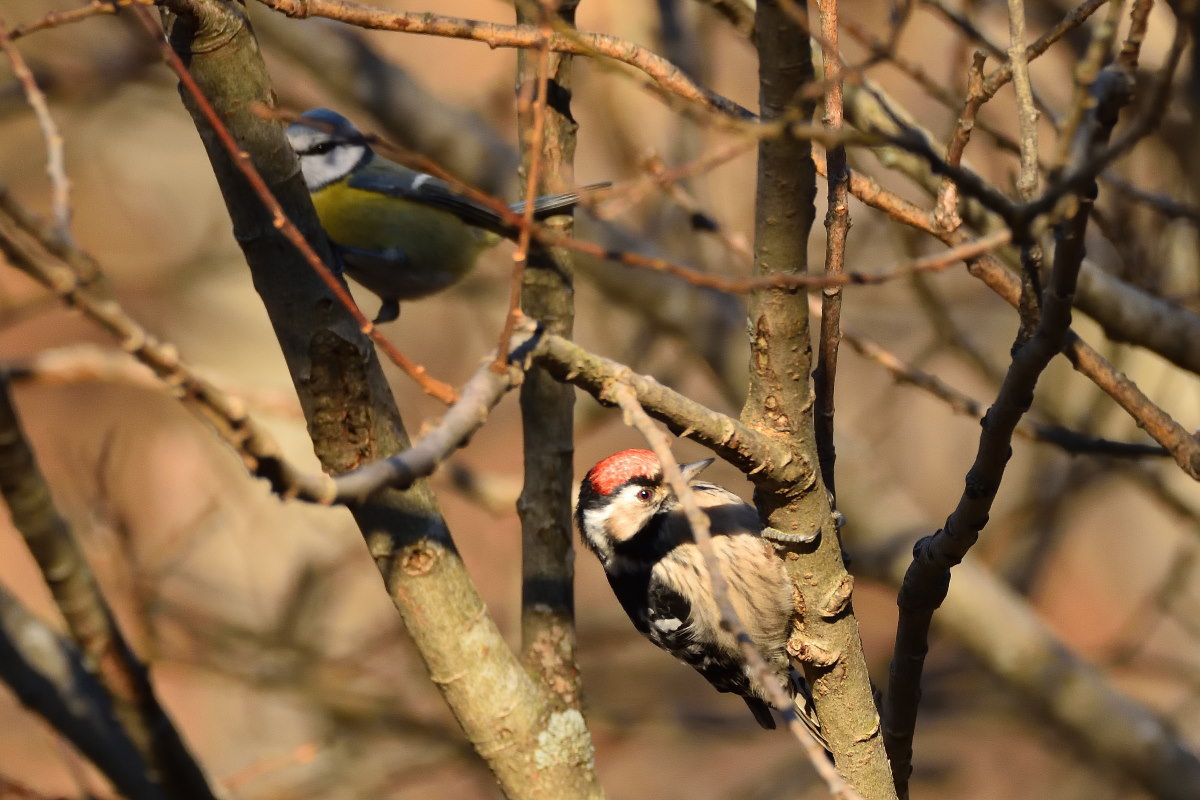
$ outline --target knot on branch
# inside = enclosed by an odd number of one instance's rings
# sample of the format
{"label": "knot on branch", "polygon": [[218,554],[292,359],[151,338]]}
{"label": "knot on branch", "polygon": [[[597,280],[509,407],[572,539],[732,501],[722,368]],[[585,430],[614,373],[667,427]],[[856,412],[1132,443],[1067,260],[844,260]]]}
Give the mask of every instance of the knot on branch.
{"label": "knot on branch", "polygon": [[248,19],[244,7],[231,3],[197,3],[184,0],[175,0],[164,4],[171,12],[167,21],[167,38],[173,50],[186,60],[188,56],[214,52],[226,46],[248,28]]}
{"label": "knot on branch", "polygon": [[420,543],[406,550],[400,561],[400,567],[405,574],[411,577],[423,577],[431,572],[438,559],[437,551],[431,546],[425,543]]}
{"label": "knot on branch", "polygon": [[786,648],[791,656],[801,662],[820,668],[826,669],[834,666],[841,658],[842,654],[841,650],[828,648],[811,641],[802,640],[798,635],[793,635],[788,642]]}
{"label": "knot on branch", "polygon": [[854,584],[854,577],[847,573],[838,584],[826,597],[816,611],[823,619],[832,619],[840,615],[849,606]]}

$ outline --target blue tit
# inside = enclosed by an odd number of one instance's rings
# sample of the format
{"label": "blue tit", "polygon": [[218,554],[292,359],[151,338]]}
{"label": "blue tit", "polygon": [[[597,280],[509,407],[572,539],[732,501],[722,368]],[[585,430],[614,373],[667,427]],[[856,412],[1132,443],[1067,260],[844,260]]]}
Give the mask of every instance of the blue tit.
{"label": "blue tit", "polygon": [[[381,298],[382,305],[374,322],[383,323],[398,318],[399,302],[421,298],[443,290],[463,278],[474,265],[481,252],[505,237],[514,238],[519,230],[504,223],[496,212],[453,190],[448,184],[430,175],[411,170],[374,153],[363,136],[347,118],[327,109],[313,109],[301,115],[287,130],[287,137],[300,159],[301,170],[319,218],[346,274]],[[541,219],[571,210],[586,192],[610,185],[599,184],[576,191],[536,198],[533,215]],[[523,213],[524,203],[509,206],[515,214]]]}

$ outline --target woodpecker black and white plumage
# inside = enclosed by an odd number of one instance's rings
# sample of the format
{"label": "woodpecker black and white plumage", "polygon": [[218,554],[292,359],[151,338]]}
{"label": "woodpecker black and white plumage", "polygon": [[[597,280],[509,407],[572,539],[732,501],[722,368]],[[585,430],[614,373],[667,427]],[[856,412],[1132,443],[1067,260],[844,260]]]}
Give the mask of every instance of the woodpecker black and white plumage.
{"label": "woodpecker black and white plumage", "polygon": [[[732,633],[723,629],[705,561],[677,498],[663,479],[661,464],[652,451],[632,449],[617,453],[595,464],[582,481],[575,518],[585,544],[599,559],[617,598],[638,631],[706,678],[718,691],[741,695],[762,728],[775,728],[766,690],[749,668]],[[801,717],[824,745],[804,682],[793,668],[786,647],[794,611],[792,587],[771,543],[762,536],[763,527],[755,508],[721,486],[693,480],[713,459],[681,465],[699,504],[709,518],[714,549],[728,585],[730,600],[752,641],[768,665],[771,675],[794,701]]]}

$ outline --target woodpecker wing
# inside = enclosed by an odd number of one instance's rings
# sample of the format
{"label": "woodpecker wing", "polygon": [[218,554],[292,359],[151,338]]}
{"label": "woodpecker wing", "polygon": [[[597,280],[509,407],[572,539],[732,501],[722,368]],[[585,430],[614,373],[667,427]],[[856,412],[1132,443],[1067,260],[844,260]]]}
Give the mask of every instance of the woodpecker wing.
{"label": "woodpecker wing", "polygon": [[[746,696],[752,691],[741,660],[736,651],[712,647],[710,643],[698,641],[693,627],[692,608],[687,599],[653,574],[650,569],[608,574],[614,593],[636,628],[654,644],[695,669],[719,691]],[[757,711],[752,707],[756,717],[762,722]]]}

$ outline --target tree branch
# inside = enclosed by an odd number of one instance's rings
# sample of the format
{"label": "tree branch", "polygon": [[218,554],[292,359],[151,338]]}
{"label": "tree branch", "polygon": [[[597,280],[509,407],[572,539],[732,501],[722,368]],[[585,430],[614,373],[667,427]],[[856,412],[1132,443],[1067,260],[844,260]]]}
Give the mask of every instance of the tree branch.
{"label": "tree branch", "polygon": [[[1058,238],[1050,280],[1042,299],[1041,317],[1031,338],[1016,345],[1014,355],[995,402],[984,417],[975,460],[966,477],[966,488],[942,529],[917,543],[897,601],[900,611],[885,710],[885,736],[900,798],[907,797],[912,755],[912,738],[921,693],[920,684],[932,616],[947,595],[951,568],[959,563],[976,541],[984,526],[1011,454],[1011,437],[1019,421],[1032,402],[1034,388],[1041,373],[1067,341],[1076,280],[1084,254],[1084,236],[1094,193],[1078,197],[1073,215],[1065,222]],[[1111,72],[1094,86],[1096,105],[1079,134],[1089,145],[1075,151],[1085,156],[1103,146],[1116,122],[1119,108],[1129,99],[1124,73]]]}
{"label": "tree branch", "polygon": [[52,496],[12,404],[7,376],[0,374],[0,488],[14,523],[37,563],[72,636],[111,699],[115,718],[143,761],[145,779],[166,797],[188,800],[213,800],[214,796],[201,769],[155,695],[146,667],[139,661],[122,634],[75,537],[55,507]]}
{"label": "tree branch", "polygon": [[[600,796],[583,718],[577,711],[553,712],[548,695],[531,680],[501,636],[467,574],[429,487],[422,481],[405,491],[386,489],[351,507],[386,587],[430,673],[473,746],[486,761],[509,798],[590,798]],[[273,218],[246,180],[191,95],[183,96],[206,147],[258,291],[276,331],[301,402],[318,457],[327,470],[339,473],[403,450],[409,441],[373,349],[350,315],[291,244],[280,235]],[[284,213],[328,261],[327,245],[280,123],[259,117],[252,109],[273,106],[273,95],[260,52],[238,6],[206,0],[170,0],[169,37],[199,87],[262,176]]]}
{"label": "tree branch", "polygon": [[[522,660],[563,708],[581,709],[581,686],[576,654],[573,583],[575,558],[572,519],[575,391],[538,368],[528,372],[520,388],[523,441],[524,483],[517,505],[522,531]],[[532,221],[533,198],[575,185],[573,164],[578,126],[571,113],[573,56],[540,49],[536,52],[518,51],[518,121],[521,132],[526,211]],[[520,309],[551,333],[570,339],[574,325],[574,258],[568,250],[535,245],[525,250],[519,247],[515,257],[526,253],[529,261],[520,287]],[[516,0],[517,24],[541,22],[549,35],[549,5],[529,0]],[[558,236],[571,237],[574,219],[566,214],[553,217],[546,225]],[[578,0],[557,4],[558,24],[573,28]]]}
{"label": "tree branch", "polygon": [[86,757],[110,780],[117,791],[130,800],[162,800],[165,796],[161,787],[149,780],[145,763],[124,730],[114,719],[111,698],[77,649],[30,613],[4,587],[0,586],[0,677],[22,704],[42,718]]}
{"label": "tree branch", "polygon": [[[806,483],[786,485],[759,473],[750,475],[756,486],[756,504],[770,526],[786,534],[821,532],[815,545],[799,545],[784,559],[802,610],[802,629],[794,632],[788,649],[801,661],[825,735],[843,776],[863,797],[873,800],[895,797],[857,625],[850,602],[851,580],[842,562],[840,542],[821,475],[815,469]],[[749,298],[750,358],[750,387],[741,421],[791,450],[803,464],[816,464],[817,452],[809,378],[812,366],[806,297],[796,292],[777,288],[758,291]],[[806,272],[809,234],[815,215],[816,176],[809,142],[785,136],[760,141],[755,216],[755,275],[760,276]],[[812,101],[798,101],[814,76],[805,7],[780,0],[759,0],[756,7],[755,41],[759,57],[759,100],[761,117],[768,122],[786,115],[808,120],[813,110]]]}

